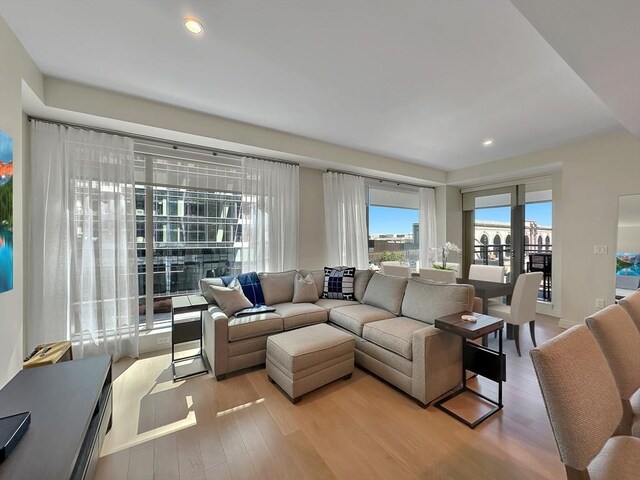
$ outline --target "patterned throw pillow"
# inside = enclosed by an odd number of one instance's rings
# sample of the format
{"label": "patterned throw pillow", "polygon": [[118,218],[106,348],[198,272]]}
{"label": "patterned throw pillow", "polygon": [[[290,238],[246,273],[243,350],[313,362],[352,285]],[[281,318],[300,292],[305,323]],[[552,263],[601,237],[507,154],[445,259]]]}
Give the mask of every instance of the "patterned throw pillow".
{"label": "patterned throw pillow", "polygon": [[247,273],[243,273],[237,276],[225,276],[221,278],[225,286],[228,286],[236,277],[242,288],[244,295],[251,301],[254,306],[264,305],[265,301],[260,281],[256,272],[251,272]]}
{"label": "patterned throw pillow", "polygon": [[322,298],[345,300],[354,300],[354,283],[356,267],[344,267],[338,268],[324,267],[324,286]]}

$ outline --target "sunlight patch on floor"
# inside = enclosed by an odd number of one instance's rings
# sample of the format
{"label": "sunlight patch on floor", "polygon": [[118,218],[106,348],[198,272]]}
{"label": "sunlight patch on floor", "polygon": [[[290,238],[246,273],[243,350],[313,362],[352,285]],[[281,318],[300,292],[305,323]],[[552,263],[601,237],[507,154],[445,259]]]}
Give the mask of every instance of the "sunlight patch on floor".
{"label": "sunlight patch on floor", "polygon": [[197,425],[197,419],[194,411],[189,411],[186,418],[161,427],[156,428],[135,436],[132,440],[124,444],[121,444],[111,449],[103,449],[100,456],[104,457],[135,446],[155,439],[167,435],[189,428],[193,426]]}
{"label": "sunlight patch on floor", "polygon": [[264,398],[260,398],[260,399],[240,405],[223,411],[217,412],[216,417],[220,417],[233,412],[264,402]]}

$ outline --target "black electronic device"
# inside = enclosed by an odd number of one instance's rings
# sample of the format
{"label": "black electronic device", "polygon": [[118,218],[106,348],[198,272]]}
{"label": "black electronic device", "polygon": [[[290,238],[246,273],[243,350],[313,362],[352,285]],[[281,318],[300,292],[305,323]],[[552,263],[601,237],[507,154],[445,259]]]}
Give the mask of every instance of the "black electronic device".
{"label": "black electronic device", "polygon": [[0,419],[0,463],[2,463],[10,454],[15,448],[18,443],[28,429],[30,424],[31,416],[30,411],[17,414],[1,418]]}

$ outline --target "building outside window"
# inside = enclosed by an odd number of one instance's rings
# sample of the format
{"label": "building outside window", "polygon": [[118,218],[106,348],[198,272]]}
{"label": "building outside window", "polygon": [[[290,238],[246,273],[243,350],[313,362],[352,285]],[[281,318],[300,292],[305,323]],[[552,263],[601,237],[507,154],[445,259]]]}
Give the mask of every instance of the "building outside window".
{"label": "building outside window", "polygon": [[194,152],[176,151],[170,147],[142,145],[136,159],[136,222],[140,325],[148,328],[170,319],[171,297],[177,295],[200,293],[199,282],[201,278],[241,274],[242,230],[242,200],[240,192],[240,160],[233,158],[227,161],[216,158],[199,159],[204,155]]}
{"label": "building outside window", "polygon": [[406,262],[414,270],[419,269],[419,213],[417,192],[383,188],[367,187],[368,209],[368,219],[369,263],[375,267],[379,267],[381,261],[397,261]]}

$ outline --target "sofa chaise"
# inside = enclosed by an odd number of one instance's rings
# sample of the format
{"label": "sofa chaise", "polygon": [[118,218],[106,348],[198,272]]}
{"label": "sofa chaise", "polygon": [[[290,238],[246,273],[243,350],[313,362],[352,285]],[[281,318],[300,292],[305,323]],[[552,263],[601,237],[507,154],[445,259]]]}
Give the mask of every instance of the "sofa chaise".
{"label": "sofa chaise", "polygon": [[355,340],[355,363],[390,383],[411,396],[424,407],[461,383],[462,351],[459,337],[435,328],[433,324],[435,318],[450,314],[478,309],[473,286],[437,283],[422,279],[393,277],[364,270],[356,271],[354,279],[354,300],[321,299],[324,288],[324,270],[299,272],[305,276],[312,272],[320,299],[314,303],[293,303],[295,278],[297,271],[258,274],[266,305],[275,307],[275,312],[239,317],[226,315],[215,303],[208,291],[209,285],[223,285],[221,277],[201,280],[202,293],[211,305],[203,314],[204,355],[216,378],[221,380],[231,373],[253,366],[265,364],[267,339],[270,335],[315,324],[326,323],[351,335]]}

